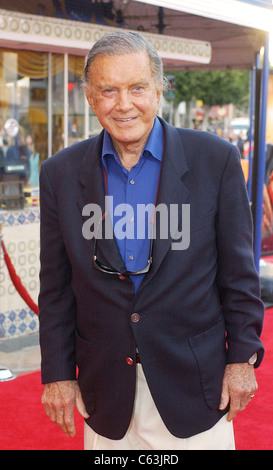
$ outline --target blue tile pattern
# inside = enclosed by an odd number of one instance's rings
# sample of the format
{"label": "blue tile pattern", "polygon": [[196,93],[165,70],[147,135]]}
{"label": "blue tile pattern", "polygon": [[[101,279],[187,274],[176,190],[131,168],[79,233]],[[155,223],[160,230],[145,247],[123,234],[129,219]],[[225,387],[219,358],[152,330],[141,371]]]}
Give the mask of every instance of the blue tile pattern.
{"label": "blue tile pattern", "polygon": [[[3,228],[3,239],[8,253],[19,277],[25,286],[33,300],[36,301],[39,288],[39,234],[40,212],[39,207],[30,207],[23,210],[13,211],[0,211],[0,222]],[[10,279],[1,250],[0,253],[0,338],[17,337],[39,331],[39,322],[38,317],[25,303],[18,295]],[[11,307],[7,311],[7,305]]]}

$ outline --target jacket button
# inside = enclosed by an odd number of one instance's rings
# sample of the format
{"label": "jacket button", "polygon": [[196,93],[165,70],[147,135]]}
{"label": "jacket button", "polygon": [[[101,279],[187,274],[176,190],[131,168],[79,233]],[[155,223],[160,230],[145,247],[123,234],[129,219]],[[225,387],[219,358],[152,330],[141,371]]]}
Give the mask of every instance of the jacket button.
{"label": "jacket button", "polygon": [[134,362],[132,358],[128,357],[126,359],[127,364],[131,366],[135,363]]}
{"label": "jacket button", "polygon": [[136,322],[135,323],[139,321],[140,319],[140,315],[137,313],[133,313],[131,316],[131,318],[132,322]]}

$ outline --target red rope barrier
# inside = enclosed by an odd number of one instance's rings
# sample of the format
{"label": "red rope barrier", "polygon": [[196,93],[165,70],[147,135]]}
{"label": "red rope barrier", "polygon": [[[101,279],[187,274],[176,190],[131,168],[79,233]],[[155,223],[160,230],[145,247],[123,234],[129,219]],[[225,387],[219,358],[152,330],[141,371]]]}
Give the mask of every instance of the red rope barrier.
{"label": "red rope barrier", "polygon": [[23,285],[19,277],[16,272],[14,267],[8,254],[4,243],[2,239],[1,241],[1,246],[3,250],[4,255],[4,259],[11,279],[17,291],[22,298],[33,312],[38,315],[38,306],[31,298],[26,289]]}

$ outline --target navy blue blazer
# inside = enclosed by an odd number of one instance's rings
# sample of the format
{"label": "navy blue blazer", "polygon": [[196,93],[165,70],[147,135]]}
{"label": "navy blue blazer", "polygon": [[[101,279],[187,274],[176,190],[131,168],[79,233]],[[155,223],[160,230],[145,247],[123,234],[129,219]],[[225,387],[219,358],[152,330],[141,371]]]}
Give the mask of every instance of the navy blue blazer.
{"label": "navy blue blazer", "polygon": [[[82,236],[82,227],[86,218],[82,214],[83,207],[90,203],[99,204],[104,211],[104,188],[101,164],[102,134],[63,150],[43,163],[40,178],[41,220],[41,264],[39,304],[42,382],[45,383],[76,378],[77,369],[80,389],[90,418],[86,421],[97,433],[112,439],[121,439],[127,431],[133,410],[136,380],[136,344],[139,350],[143,369],[156,406],[166,426],[173,435],[183,439],[211,428],[227,411],[219,411],[223,374],[227,363],[247,362],[254,352],[258,353],[257,367],[260,363],[264,352],[260,339],[264,310],[260,298],[259,279],[253,263],[251,214],[237,148],[224,140],[205,132],[174,128],[162,120],[165,136],[165,147],[157,204],[190,204],[191,223],[190,230],[190,246],[185,250],[171,250],[172,237],[154,240],[152,265],[135,295],[131,280],[98,272],[92,266],[93,239],[87,240]],[[100,241],[100,261],[122,271],[126,270],[114,239]],[[138,313],[139,321],[133,321],[132,313]]]}

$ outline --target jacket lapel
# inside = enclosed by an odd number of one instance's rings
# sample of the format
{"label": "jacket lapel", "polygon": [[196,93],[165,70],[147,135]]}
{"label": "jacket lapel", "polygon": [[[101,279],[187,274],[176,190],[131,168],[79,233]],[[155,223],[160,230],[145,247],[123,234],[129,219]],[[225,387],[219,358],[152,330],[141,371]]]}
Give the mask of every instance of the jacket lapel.
{"label": "jacket lapel", "polygon": [[[87,151],[83,158],[79,176],[79,182],[81,189],[81,196],[78,201],[78,205],[81,212],[83,214],[83,208],[87,205],[92,203],[98,206],[101,210],[101,215],[105,214],[106,209],[105,204],[105,192],[101,159],[103,132],[98,136],[91,140]],[[104,237],[98,241],[98,256],[103,257],[105,262],[108,266],[120,271],[124,271],[126,270],[115,239],[105,239]],[[92,217],[92,213],[85,216],[83,215],[83,224],[88,218]],[[93,244],[93,238],[90,240],[85,241]]]}
{"label": "jacket lapel", "polygon": [[94,139],[90,140],[90,144],[83,158],[79,174],[79,182],[82,189],[81,193],[81,197],[78,202],[81,211],[86,204],[94,203],[99,205],[104,212],[104,189],[102,175],[100,153],[101,153],[102,137],[102,133]]}

